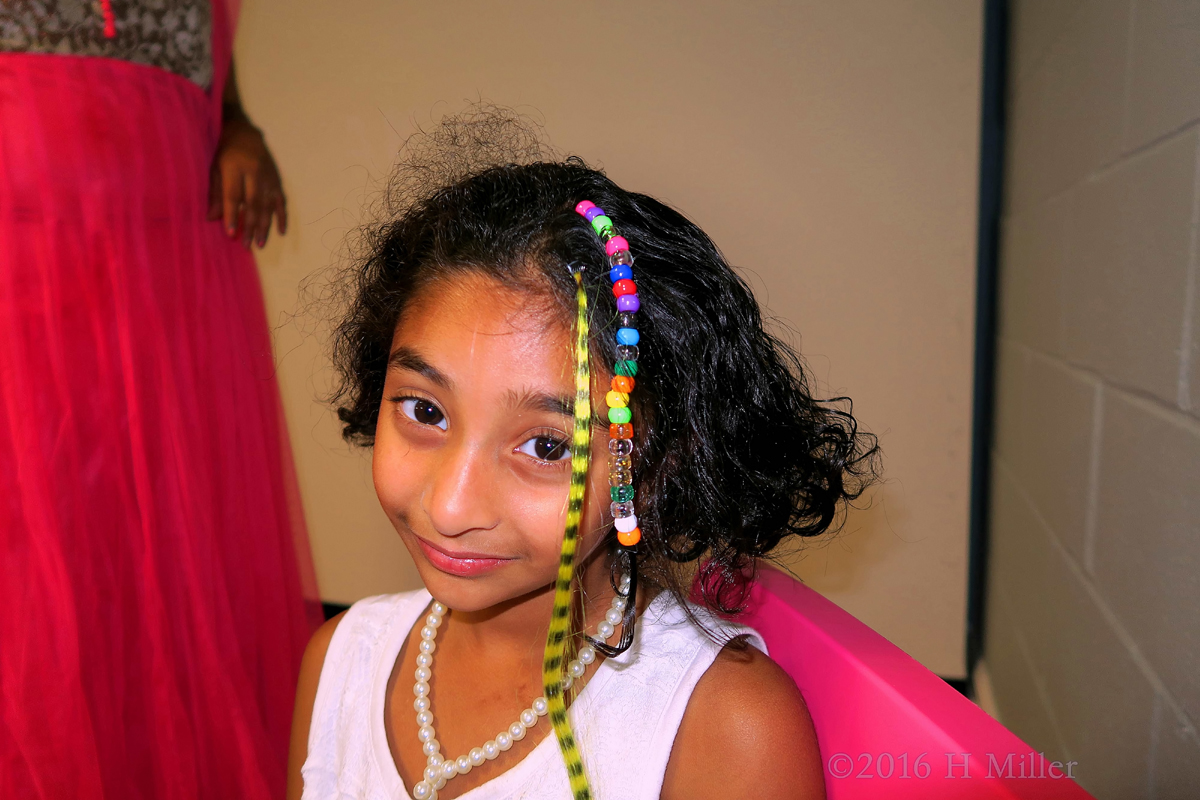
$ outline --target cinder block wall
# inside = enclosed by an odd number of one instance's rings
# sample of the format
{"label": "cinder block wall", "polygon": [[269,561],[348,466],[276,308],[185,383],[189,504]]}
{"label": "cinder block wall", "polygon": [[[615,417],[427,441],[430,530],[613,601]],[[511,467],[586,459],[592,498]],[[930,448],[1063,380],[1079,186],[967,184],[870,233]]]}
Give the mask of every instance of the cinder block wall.
{"label": "cinder block wall", "polygon": [[1099,798],[1200,798],[1200,366],[1200,318],[1197,271],[1200,116],[1200,2],[1149,0],[1016,0],[1011,22],[1005,204],[1001,260],[997,427],[994,445],[986,655],[1001,720],[1031,744],[1059,760],[1077,760],[1079,781]]}

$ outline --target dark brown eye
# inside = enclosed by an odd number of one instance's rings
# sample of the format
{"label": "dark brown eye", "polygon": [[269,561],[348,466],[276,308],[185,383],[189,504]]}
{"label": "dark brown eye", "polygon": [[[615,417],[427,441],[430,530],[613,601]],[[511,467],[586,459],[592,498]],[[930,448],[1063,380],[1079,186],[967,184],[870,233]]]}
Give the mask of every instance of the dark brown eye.
{"label": "dark brown eye", "polygon": [[567,440],[544,436],[539,436],[527,440],[517,450],[544,461],[558,461],[570,456],[570,449]]}
{"label": "dark brown eye", "polygon": [[443,412],[433,403],[422,398],[403,398],[401,407],[406,416],[418,423],[438,427],[444,431],[447,427],[447,423]]}

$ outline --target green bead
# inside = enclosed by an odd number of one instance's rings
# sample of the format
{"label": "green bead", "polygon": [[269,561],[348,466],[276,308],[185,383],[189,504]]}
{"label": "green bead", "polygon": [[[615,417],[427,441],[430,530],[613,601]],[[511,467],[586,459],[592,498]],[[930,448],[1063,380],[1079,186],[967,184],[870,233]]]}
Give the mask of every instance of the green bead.
{"label": "green bead", "polygon": [[612,230],[612,223],[610,218],[603,215],[601,215],[594,218],[591,223],[597,235],[603,235],[606,230]]}
{"label": "green bead", "polygon": [[624,376],[635,377],[638,371],[638,365],[636,361],[620,360],[615,363],[614,370],[615,374]]}
{"label": "green bead", "polygon": [[627,502],[633,500],[635,495],[634,488],[630,485],[610,487],[610,494],[612,502]]}
{"label": "green bead", "polygon": [[608,417],[610,422],[618,424],[623,423],[629,423],[631,420],[631,410],[627,407],[614,407],[609,409]]}

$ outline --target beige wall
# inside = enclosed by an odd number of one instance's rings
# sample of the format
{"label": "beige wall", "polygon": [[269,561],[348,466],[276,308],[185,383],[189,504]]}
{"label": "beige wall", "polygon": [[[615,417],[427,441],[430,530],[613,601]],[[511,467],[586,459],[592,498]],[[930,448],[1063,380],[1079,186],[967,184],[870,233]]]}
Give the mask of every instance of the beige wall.
{"label": "beige wall", "polygon": [[285,398],[323,594],[336,602],[415,585],[415,574],[372,496],[366,455],[350,453],[340,442],[330,414],[312,401],[326,379],[321,345],[284,316],[295,309],[297,281],[328,264],[346,229],[357,221],[367,187],[386,172],[403,137],[472,99],[485,98],[542,118],[553,143],[603,166],[622,185],[659,196],[694,217],[744,270],[767,309],[792,327],[824,391],[851,394],[862,422],[882,437],[888,478],[869,510],[852,515],[845,537],[797,562],[804,578],[943,675],[962,676],[981,20],[980,3],[973,0],[757,2],[311,2],[246,0],[236,47],[246,107],[266,131],[290,190],[293,232],[260,257],[277,339]]}
{"label": "beige wall", "polygon": [[1001,273],[1001,314],[990,580],[986,653],[1000,718],[1022,737],[1057,760],[1077,759],[1080,782],[1100,798],[1195,798],[1200,788],[1200,545],[1197,488],[1200,484],[1200,328],[1197,324],[1198,129],[1200,117],[1200,3],[1136,0],[1015,3],[1010,78],[1010,120]]}

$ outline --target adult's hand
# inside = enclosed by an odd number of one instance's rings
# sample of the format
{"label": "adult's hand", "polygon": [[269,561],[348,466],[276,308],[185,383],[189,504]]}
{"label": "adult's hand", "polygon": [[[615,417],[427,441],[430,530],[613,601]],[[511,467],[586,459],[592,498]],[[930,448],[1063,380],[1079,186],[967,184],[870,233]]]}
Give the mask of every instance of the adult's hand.
{"label": "adult's hand", "polygon": [[226,114],[217,149],[210,171],[208,219],[222,221],[226,232],[231,238],[239,236],[248,249],[254,241],[261,249],[267,240],[274,216],[280,235],[286,233],[287,221],[286,201],[277,167],[261,133],[238,109]]}

